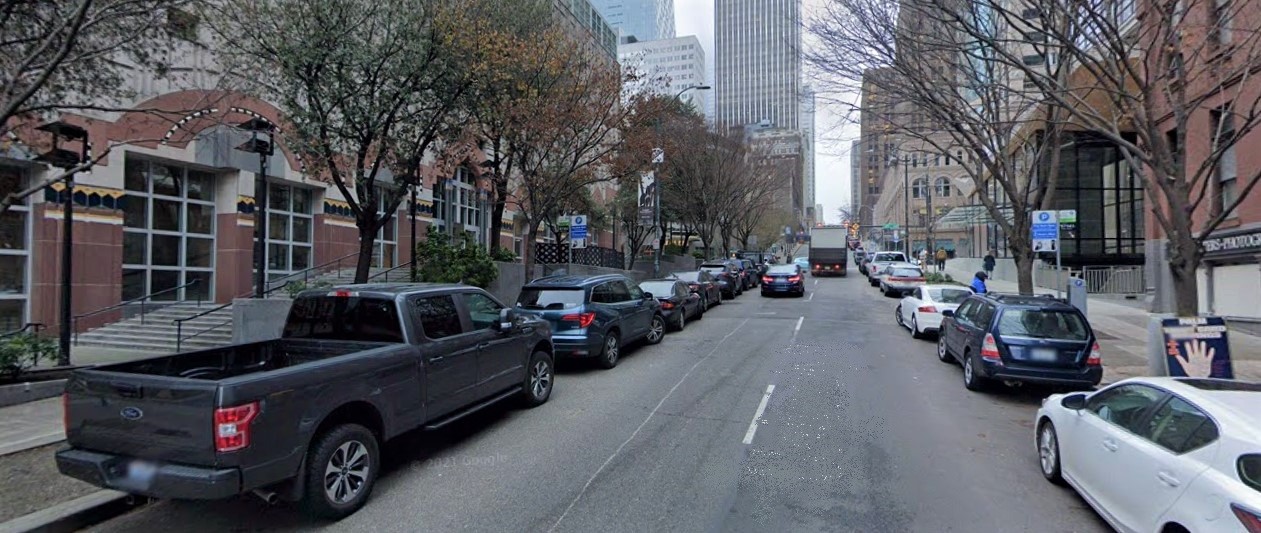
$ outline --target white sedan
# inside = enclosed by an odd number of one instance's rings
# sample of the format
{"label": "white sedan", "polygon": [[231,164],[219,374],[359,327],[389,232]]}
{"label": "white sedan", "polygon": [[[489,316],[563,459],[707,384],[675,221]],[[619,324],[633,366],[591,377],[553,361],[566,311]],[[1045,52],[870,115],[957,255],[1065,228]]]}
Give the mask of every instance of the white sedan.
{"label": "white sedan", "polygon": [[903,298],[895,312],[897,323],[910,330],[913,337],[920,338],[926,333],[935,332],[939,329],[942,318],[941,312],[945,310],[955,311],[964,300],[973,294],[970,289],[955,285],[926,285],[916,288]]}
{"label": "white sedan", "polygon": [[1067,481],[1115,529],[1126,532],[1261,532],[1261,383],[1195,378],[1130,378],[1093,393],[1055,394],[1045,399],[1035,418],[1036,440],[1042,474],[1052,482]]}

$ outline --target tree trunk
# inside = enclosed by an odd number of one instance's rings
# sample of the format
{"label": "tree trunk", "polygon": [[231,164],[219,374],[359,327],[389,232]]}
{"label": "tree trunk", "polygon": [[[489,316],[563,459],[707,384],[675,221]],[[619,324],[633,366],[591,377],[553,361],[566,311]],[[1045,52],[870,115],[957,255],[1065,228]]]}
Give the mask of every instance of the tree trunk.
{"label": "tree trunk", "polygon": [[1017,276],[1018,290],[1021,295],[1034,295],[1034,290],[1033,270],[1034,260],[1032,254],[1027,251],[1017,251],[1017,247],[1014,245],[1009,248],[1013,251],[1017,272]]}
{"label": "tree trunk", "polygon": [[359,247],[354,282],[358,284],[365,283],[368,281],[373,256],[376,233],[375,224],[371,223],[361,223],[359,226]]}
{"label": "tree trunk", "polygon": [[494,185],[495,191],[495,200],[492,209],[490,224],[490,246],[489,250],[492,255],[501,248],[500,237],[502,226],[503,215],[506,207],[507,189],[507,183],[496,180]]}
{"label": "tree trunk", "polygon": [[1194,238],[1184,238],[1179,235],[1174,235],[1170,240],[1170,252],[1169,262],[1175,298],[1175,311],[1179,317],[1194,317],[1199,315],[1198,269],[1200,262],[1199,244]]}
{"label": "tree trunk", "polygon": [[522,263],[525,270],[525,278],[526,282],[532,281],[536,257],[535,256],[535,244],[538,233],[538,224],[528,220],[525,240],[522,247]]}

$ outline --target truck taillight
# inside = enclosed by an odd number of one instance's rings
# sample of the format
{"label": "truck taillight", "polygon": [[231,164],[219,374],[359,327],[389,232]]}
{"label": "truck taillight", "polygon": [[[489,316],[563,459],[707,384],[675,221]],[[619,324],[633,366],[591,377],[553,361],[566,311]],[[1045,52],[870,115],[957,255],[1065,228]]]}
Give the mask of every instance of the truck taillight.
{"label": "truck taillight", "polygon": [[1001,362],[1001,358],[996,341],[993,335],[987,333],[984,339],[980,352],[982,359],[998,362]]}
{"label": "truck taillight", "polygon": [[1087,361],[1087,366],[1101,366],[1101,352],[1100,347],[1097,341],[1092,344],[1092,346]]}
{"label": "truck taillight", "polygon": [[252,402],[239,406],[216,409],[214,414],[215,428],[215,444],[217,452],[228,452],[240,450],[249,446],[251,438],[251,424],[259,412],[259,402]]}
{"label": "truck taillight", "polygon": [[565,322],[577,322],[580,328],[586,328],[590,326],[594,320],[595,316],[595,312],[588,312],[584,313],[566,314],[560,319]]}

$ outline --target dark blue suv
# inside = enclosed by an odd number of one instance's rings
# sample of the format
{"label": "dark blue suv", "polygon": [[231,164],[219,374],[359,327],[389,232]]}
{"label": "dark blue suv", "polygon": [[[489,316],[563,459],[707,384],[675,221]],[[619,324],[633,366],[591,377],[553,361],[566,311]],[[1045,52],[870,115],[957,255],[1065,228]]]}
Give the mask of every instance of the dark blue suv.
{"label": "dark blue suv", "polygon": [[517,301],[518,312],[542,318],[550,324],[556,358],[595,358],[597,365],[607,369],[616,366],[623,346],[642,339],[648,344],[657,344],[664,338],[666,327],[660,304],[652,295],[641,290],[637,283],[621,275],[576,276],[563,275],[537,279],[524,286]]}
{"label": "dark blue suv", "polygon": [[1087,389],[1099,384],[1103,372],[1097,339],[1086,318],[1078,309],[1060,300],[1044,297],[991,294],[972,295],[955,311],[944,311],[938,339],[938,358],[944,362],[958,361],[962,364],[965,388],[975,391],[982,390],[992,382],[1031,382]]}

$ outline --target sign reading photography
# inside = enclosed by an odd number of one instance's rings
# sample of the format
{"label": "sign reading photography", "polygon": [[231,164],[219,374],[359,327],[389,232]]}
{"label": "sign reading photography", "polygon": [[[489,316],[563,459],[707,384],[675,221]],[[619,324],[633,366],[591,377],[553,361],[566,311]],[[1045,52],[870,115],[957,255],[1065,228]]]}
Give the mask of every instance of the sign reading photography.
{"label": "sign reading photography", "polygon": [[1206,254],[1221,254],[1254,249],[1261,248],[1261,232],[1229,236],[1209,238],[1202,241]]}
{"label": "sign reading photography", "polygon": [[1198,317],[1196,318],[1174,318],[1162,320],[1162,332],[1169,375],[1174,377],[1211,378],[1233,379],[1233,375],[1226,323],[1222,317]]}

